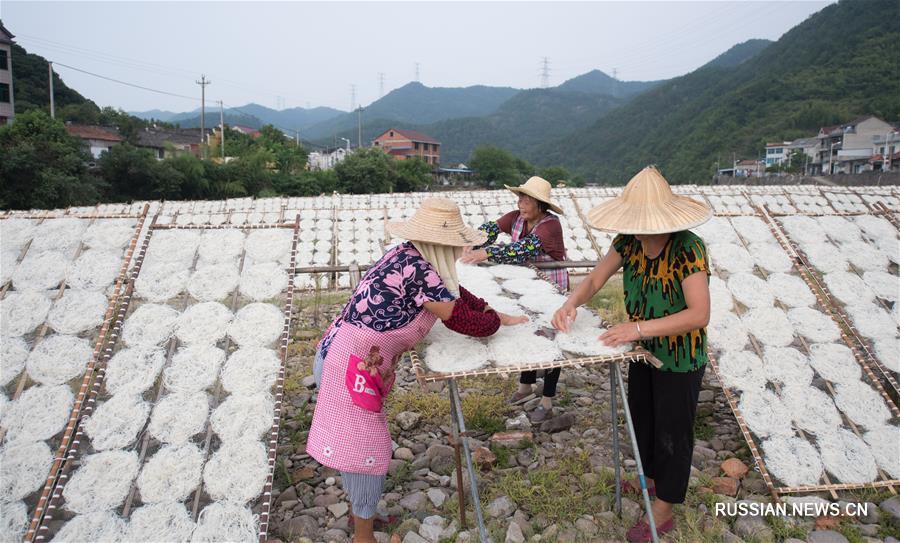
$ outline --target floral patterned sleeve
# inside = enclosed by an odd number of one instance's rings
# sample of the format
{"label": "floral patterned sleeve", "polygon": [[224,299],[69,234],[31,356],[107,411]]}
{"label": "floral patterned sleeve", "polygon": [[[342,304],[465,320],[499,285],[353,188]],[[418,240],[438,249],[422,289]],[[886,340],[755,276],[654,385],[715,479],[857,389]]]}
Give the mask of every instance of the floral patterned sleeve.
{"label": "floral patterned sleeve", "polygon": [[506,245],[485,247],[490,262],[505,264],[520,264],[527,261],[536,259],[540,253],[542,248],[542,243],[540,238],[533,233],[522,238],[518,241]]}
{"label": "floral patterned sleeve", "polygon": [[495,242],[501,231],[500,227],[496,221],[487,221],[477,229],[484,232],[489,236],[486,242],[476,247],[476,249],[484,248],[491,245]]}

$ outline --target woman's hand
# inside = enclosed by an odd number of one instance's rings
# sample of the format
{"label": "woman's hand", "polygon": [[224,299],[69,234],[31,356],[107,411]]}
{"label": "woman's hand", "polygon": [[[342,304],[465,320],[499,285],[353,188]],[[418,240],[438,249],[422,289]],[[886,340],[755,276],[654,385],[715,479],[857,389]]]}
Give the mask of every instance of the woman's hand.
{"label": "woman's hand", "polygon": [[603,334],[599,336],[599,340],[607,346],[612,347],[617,347],[623,344],[637,341],[641,338],[637,328],[637,323],[625,323],[616,325],[610,328]]}
{"label": "woman's hand", "polygon": [[498,312],[497,313],[500,318],[501,324],[503,326],[511,326],[521,324],[528,322],[529,319],[527,315],[520,315],[516,316],[508,315]]}
{"label": "woman's hand", "polygon": [[488,256],[486,250],[482,249],[474,249],[471,247],[464,248],[462,258],[461,256],[460,261],[466,264],[476,264],[487,260]]}
{"label": "woman's hand", "polygon": [[551,321],[552,326],[558,330],[567,333],[570,331],[571,324],[575,321],[577,314],[576,308],[564,303],[555,313]]}

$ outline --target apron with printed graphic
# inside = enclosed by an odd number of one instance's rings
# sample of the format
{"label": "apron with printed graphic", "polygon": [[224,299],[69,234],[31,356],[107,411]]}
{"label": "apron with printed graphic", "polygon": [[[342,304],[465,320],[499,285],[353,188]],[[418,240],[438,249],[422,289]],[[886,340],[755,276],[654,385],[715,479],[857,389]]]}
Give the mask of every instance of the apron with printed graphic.
{"label": "apron with printed graphic", "polygon": [[[563,291],[567,291],[569,279],[568,272],[564,267],[557,269],[546,269],[542,270],[548,277],[552,281],[558,285]],[[513,242],[518,242],[523,236],[526,226],[526,222],[520,214],[517,219],[511,230],[511,237]],[[538,255],[535,260],[539,262],[550,262],[555,261],[551,256],[542,251]],[[532,230],[533,233],[542,223],[552,220],[559,220],[556,216],[548,214],[540,221],[536,224]]]}

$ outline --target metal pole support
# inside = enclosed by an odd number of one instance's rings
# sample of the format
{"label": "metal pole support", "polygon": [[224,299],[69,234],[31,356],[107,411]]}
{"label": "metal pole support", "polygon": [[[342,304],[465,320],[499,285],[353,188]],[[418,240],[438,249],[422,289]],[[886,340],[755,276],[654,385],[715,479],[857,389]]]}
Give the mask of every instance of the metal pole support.
{"label": "metal pole support", "polygon": [[[486,529],[478,491],[477,478],[468,444],[468,440],[465,436],[466,431],[462,408],[457,386],[455,379],[449,379],[449,389],[451,404],[452,415],[459,430],[459,441],[462,445],[467,468],[470,478],[470,486],[472,498],[473,508],[478,526],[480,538],[483,543],[491,543]],[[458,492],[463,494],[464,490],[462,485],[458,485]]]}

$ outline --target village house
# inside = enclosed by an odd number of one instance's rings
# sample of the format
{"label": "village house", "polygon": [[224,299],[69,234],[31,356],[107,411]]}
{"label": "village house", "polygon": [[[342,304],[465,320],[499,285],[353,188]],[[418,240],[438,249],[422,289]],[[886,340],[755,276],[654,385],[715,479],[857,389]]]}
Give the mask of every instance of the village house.
{"label": "village house", "polygon": [[12,52],[13,36],[0,22],[0,125],[4,125],[13,121],[15,115],[14,96],[12,62]]}
{"label": "village house", "polygon": [[374,139],[373,146],[381,149],[398,160],[414,157],[420,158],[430,165],[437,167],[440,163],[440,142],[429,136],[415,131],[390,128]]}
{"label": "village house", "polygon": [[68,134],[81,139],[84,145],[93,158],[98,158],[112,147],[126,141],[123,137],[119,135],[115,129],[92,125],[85,125],[66,123],[66,129]]}

